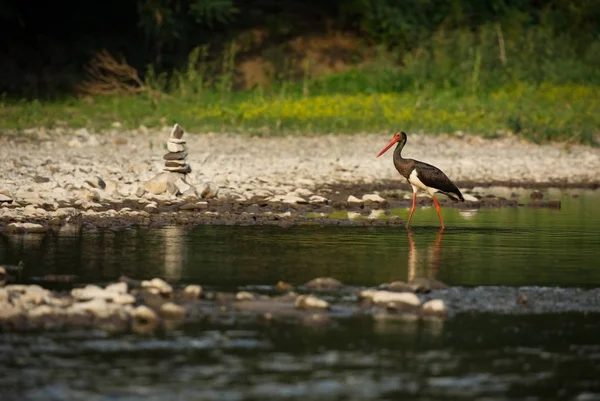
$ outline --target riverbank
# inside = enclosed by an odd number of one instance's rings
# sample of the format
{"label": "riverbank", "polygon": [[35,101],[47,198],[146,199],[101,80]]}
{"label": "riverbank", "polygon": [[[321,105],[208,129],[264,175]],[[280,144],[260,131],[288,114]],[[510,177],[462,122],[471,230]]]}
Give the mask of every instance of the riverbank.
{"label": "riverbank", "polygon": [[[229,134],[187,134],[188,160],[192,168],[187,180],[196,187],[197,196],[152,195],[144,190],[144,184],[162,170],[169,129],[157,131],[127,131],[116,129],[98,134],[86,130],[62,131],[30,130],[21,134],[0,136],[0,224],[5,231],[10,223],[32,223],[60,227],[70,220],[101,221],[133,221],[137,224],[180,224],[277,222],[288,217],[294,222],[311,216],[330,221],[326,216],[336,211],[349,210],[368,215],[374,210],[386,210],[410,205],[410,188],[393,167],[390,153],[378,159],[375,154],[390,140],[391,134],[259,137]],[[538,145],[510,136],[493,139],[465,135],[433,136],[410,133],[404,155],[439,166],[468,195],[466,203],[454,204],[441,195],[442,206],[466,208],[527,205],[515,199],[524,194],[506,190],[504,195],[488,197],[490,185],[526,189],[527,196],[536,188],[598,188],[600,184],[600,148],[558,143]],[[533,206],[561,207],[535,195],[529,202]],[[420,198],[421,204],[430,204],[429,198]],[[16,227],[13,231],[25,231],[29,229]]]}

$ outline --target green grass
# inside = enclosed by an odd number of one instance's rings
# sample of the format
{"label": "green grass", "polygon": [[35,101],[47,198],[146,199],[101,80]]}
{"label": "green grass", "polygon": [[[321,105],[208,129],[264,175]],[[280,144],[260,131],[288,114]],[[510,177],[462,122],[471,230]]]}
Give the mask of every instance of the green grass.
{"label": "green grass", "polygon": [[108,129],[113,122],[120,122],[124,128],[159,127],[178,122],[188,131],[243,132],[257,134],[385,132],[399,130],[433,133],[449,133],[457,131],[493,136],[500,131],[513,132],[535,141],[558,140],[592,143],[600,128],[600,87],[575,85],[553,85],[543,84],[538,87],[524,84],[499,89],[490,93],[478,95],[459,94],[449,91],[430,94],[420,91],[414,91],[367,94],[323,94],[304,96],[290,91],[286,95],[262,93],[258,91],[229,93],[224,99],[217,92],[205,92],[202,96],[180,97],[164,97],[157,102],[145,96],[125,97],[98,97],[92,102],[74,99],[44,102],[35,101],[3,102],[0,108],[0,118],[4,129],[66,126],[74,128],[85,127],[96,130]]}
{"label": "green grass", "polygon": [[0,102],[0,128],[20,130],[24,128],[66,126],[103,130],[118,122],[125,128],[160,127],[177,122],[190,132],[214,131],[259,134],[388,132],[399,130],[433,133],[463,132],[491,136],[501,132],[510,132],[537,142],[557,140],[591,144],[597,144],[600,128],[600,37],[590,37],[584,44],[567,36],[556,36],[543,28],[506,30],[501,49],[495,27],[485,25],[475,31],[459,29],[435,34],[419,48],[401,55],[380,48],[354,67],[335,74],[313,76],[310,65],[304,63],[301,71],[284,71],[267,86],[250,90],[236,90],[236,46],[233,42],[216,63],[207,64],[202,48],[194,49],[184,70],[157,74],[150,68],[145,76],[145,88],[152,90],[137,96],[112,96],[81,99],[71,98],[48,101],[17,101],[4,98]]}

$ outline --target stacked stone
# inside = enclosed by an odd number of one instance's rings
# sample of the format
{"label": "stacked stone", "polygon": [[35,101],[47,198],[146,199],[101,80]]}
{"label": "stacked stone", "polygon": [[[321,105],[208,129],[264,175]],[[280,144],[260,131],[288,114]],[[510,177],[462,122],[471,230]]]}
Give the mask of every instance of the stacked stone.
{"label": "stacked stone", "polygon": [[168,153],[163,156],[165,166],[163,171],[173,173],[178,173],[187,174],[191,172],[191,167],[187,162],[186,140],[182,139],[184,131],[178,124],[175,124],[169,138],[167,145]]}

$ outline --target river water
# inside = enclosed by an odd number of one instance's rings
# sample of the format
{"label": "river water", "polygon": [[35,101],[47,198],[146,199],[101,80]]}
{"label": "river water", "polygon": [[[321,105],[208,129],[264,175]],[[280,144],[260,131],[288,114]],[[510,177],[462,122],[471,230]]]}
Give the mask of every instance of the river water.
{"label": "river water", "polygon": [[[359,400],[372,399],[479,399],[518,400],[553,399],[600,400],[600,315],[596,312],[551,312],[524,314],[502,314],[463,309],[446,320],[390,324],[362,316],[348,317],[323,327],[289,324],[260,325],[227,321],[193,325],[151,338],[128,335],[109,336],[98,332],[71,332],[35,334],[0,333],[0,399],[89,400],[214,400],[313,399]],[[517,208],[467,210],[443,209],[447,229],[440,234],[435,209],[417,209],[410,233],[401,227],[317,226],[274,227],[202,226],[191,228],[132,229],[123,231],[73,232],[62,235],[0,237],[0,263],[25,262],[20,281],[43,283],[47,274],[74,274],[78,283],[105,283],[124,275],[139,279],[160,276],[176,284],[196,283],[218,290],[267,289],[280,280],[298,285],[318,276],[334,277],[351,287],[375,286],[385,282],[421,277],[436,278],[453,287],[552,287],[589,289],[600,286],[600,193],[593,191],[556,193],[563,203],[560,209]],[[407,209],[392,212],[406,218]]]}

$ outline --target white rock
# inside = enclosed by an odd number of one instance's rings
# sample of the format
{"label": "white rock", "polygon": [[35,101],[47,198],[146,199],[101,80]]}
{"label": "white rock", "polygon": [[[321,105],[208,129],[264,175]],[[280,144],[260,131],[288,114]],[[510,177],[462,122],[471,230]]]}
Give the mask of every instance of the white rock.
{"label": "white rock", "polygon": [[420,306],[421,302],[418,296],[413,293],[405,292],[396,292],[381,290],[365,290],[360,292],[359,297],[364,298],[370,299],[373,303],[378,304],[400,303],[416,307]]}
{"label": "white rock", "polygon": [[13,199],[2,193],[0,193],[0,203],[12,203],[13,201]]}
{"label": "white rock", "polygon": [[270,202],[279,202],[289,204],[304,204],[308,202],[304,199],[305,198],[300,197],[293,193],[289,193],[285,195],[277,195],[272,197],[267,200]]}
{"label": "white rock", "polygon": [[311,295],[299,295],[296,299],[295,303],[295,307],[299,309],[325,309],[329,308],[329,303],[321,299]]}
{"label": "white rock", "polygon": [[160,293],[167,294],[171,293],[172,292],[172,288],[170,284],[169,284],[165,281],[159,278],[154,278],[151,280],[144,280],[141,284],[142,288],[152,288],[157,289]]}
{"label": "white rock", "polygon": [[34,223],[24,223],[17,222],[13,223],[10,223],[4,227],[4,232],[9,233],[43,233],[47,231],[47,227]]}
{"label": "white rock", "polygon": [[164,319],[181,320],[186,318],[186,312],[185,308],[172,302],[167,302],[162,304],[160,308],[160,314]]}
{"label": "white rock", "polygon": [[385,202],[385,199],[380,196],[381,195],[375,194],[365,194],[364,196],[363,194],[362,200],[366,202],[367,201],[376,202],[380,203]]}
{"label": "white rock", "polygon": [[102,288],[98,286],[94,285],[88,285],[83,288],[76,288],[71,291],[71,296],[79,301],[85,301],[93,299],[112,299],[116,293],[112,292],[109,292]]}
{"label": "white rock", "polygon": [[352,195],[350,195],[347,200],[348,203],[355,204],[359,204],[363,203],[363,200],[359,199],[356,197]]}
{"label": "white rock", "polygon": [[445,304],[443,300],[438,299],[434,299],[427,302],[422,305],[422,309],[424,313],[431,314],[443,315],[447,313],[446,305]]}
{"label": "white rock", "polygon": [[251,300],[255,299],[254,293],[253,295],[252,293],[245,291],[241,291],[236,294],[236,300],[238,301],[242,301]]}
{"label": "white rock", "polygon": [[27,312],[27,316],[31,318],[41,318],[60,315],[64,314],[63,310],[60,308],[53,307],[49,305],[41,305],[32,309]]}
{"label": "white rock", "polygon": [[178,143],[174,143],[170,141],[168,142],[167,143],[167,150],[170,152],[180,152],[185,150],[186,149],[184,144]]}
{"label": "white rock", "polygon": [[96,298],[89,301],[76,303],[71,306],[69,313],[74,313],[87,312],[91,313],[94,317],[99,318],[105,318],[111,315],[111,311],[108,307],[106,300],[101,298]]}
{"label": "white rock", "polygon": [[152,332],[157,327],[159,323],[159,319],[157,314],[153,310],[146,306],[142,305],[137,307],[131,312],[132,320],[132,327],[133,331],[139,334],[147,334]]}
{"label": "white rock", "polygon": [[183,292],[185,296],[196,299],[199,298],[202,292],[202,287],[199,285],[189,285],[187,286],[186,286]]}
{"label": "white rock", "polygon": [[127,283],[123,282],[118,282],[116,283],[110,284],[106,286],[105,291],[108,292],[119,294],[126,294],[128,291],[128,287]]}
{"label": "white rock", "polygon": [[313,193],[313,192],[307,189],[303,188],[297,188],[292,192],[301,197],[308,197],[312,195]]}
{"label": "white rock", "polygon": [[116,304],[123,305],[127,305],[134,304],[135,302],[135,298],[133,295],[129,294],[114,294],[112,298],[112,302]]}
{"label": "white rock", "polygon": [[328,200],[328,199],[322,196],[316,195],[312,195],[309,199],[309,203],[314,204],[323,204],[327,202]]}

